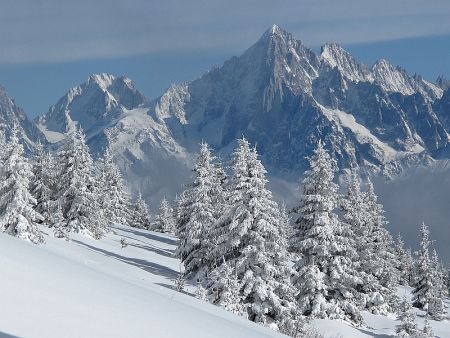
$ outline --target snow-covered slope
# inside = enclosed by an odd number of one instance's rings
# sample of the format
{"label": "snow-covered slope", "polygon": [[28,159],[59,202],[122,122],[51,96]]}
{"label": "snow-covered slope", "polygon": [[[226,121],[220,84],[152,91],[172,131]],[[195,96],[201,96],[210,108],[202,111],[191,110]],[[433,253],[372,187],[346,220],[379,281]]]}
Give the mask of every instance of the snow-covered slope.
{"label": "snow-covered slope", "polygon": [[[114,225],[111,232],[99,241],[72,233],[71,242],[45,235],[46,244],[37,246],[13,237],[0,233],[0,245],[2,252],[0,263],[2,274],[0,281],[0,338],[2,333],[20,337],[39,338],[79,337],[112,338],[116,337],[195,338],[243,338],[282,337],[282,335],[227,312],[210,304],[172,290],[180,267],[179,261],[172,257],[177,239],[171,236],[123,226]],[[314,326],[327,337],[391,337],[397,323],[396,318],[371,315],[366,313],[364,316],[367,326],[357,328],[341,321],[321,320],[314,321]],[[436,334],[440,337],[450,337],[450,320],[439,322],[431,321]],[[417,310],[419,327],[423,321],[423,313]],[[196,286],[188,285],[187,292],[193,292]],[[410,293],[409,289],[400,289],[401,295]],[[120,240],[125,239],[128,245],[123,249]]]}
{"label": "snow-covered slope", "polygon": [[[125,337],[186,338],[214,337],[218,338],[282,337],[275,332],[252,323],[209,304],[172,290],[173,281],[178,272],[179,262],[171,257],[176,240],[172,237],[125,227],[117,226],[115,232],[98,241],[74,234],[71,242],[46,236],[47,244],[36,246],[4,234],[0,235],[2,277],[0,281],[0,298],[2,302],[0,309],[0,332],[19,337],[37,337],[50,338],[70,337],[121,338]],[[120,238],[125,238],[129,244],[121,249]]]}

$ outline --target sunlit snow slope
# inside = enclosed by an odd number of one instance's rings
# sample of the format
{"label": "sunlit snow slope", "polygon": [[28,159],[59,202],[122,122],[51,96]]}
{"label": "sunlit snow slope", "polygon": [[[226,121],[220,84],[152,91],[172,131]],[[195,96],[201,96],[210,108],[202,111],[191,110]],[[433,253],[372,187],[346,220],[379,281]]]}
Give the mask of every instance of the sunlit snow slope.
{"label": "sunlit snow slope", "polygon": [[[194,298],[172,290],[171,286],[179,268],[179,262],[171,257],[175,242],[173,237],[117,226],[115,232],[98,241],[73,234],[71,243],[47,236],[47,245],[36,246],[4,234],[0,234],[0,266],[1,270],[0,287],[0,333],[21,337],[97,337],[175,337],[191,338],[211,337],[226,338],[277,337],[281,335]],[[127,239],[129,245],[122,249],[119,241],[122,237]]]}
{"label": "sunlit snow slope", "polygon": [[[47,244],[37,246],[0,232],[0,337],[32,337],[58,338],[63,337],[104,338],[124,337],[179,338],[227,338],[286,337],[271,330],[253,323],[193,297],[173,290],[173,282],[180,268],[179,261],[172,257],[177,239],[171,236],[153,232],[115,225],[113,231],[100,240],[94,240],[82,235],[72,234],[69,242],[46,235]],[[344,322],[328,320],[315,320],[312,325],[327,338],[393,337],[397,323],[395,316],[387,317],[364,313],[365,327],[354,327]],[[450,320],[440,322],[430,321],[437,337],[450,338]],[[419,327],[423,326],[424,312],[417,310]],[[410,288],[401,288],[398,295],[410,295]],[[128,245],[123,249],[120,240],[125,239]],[[187,286],[188,291],[193,292],[196,286]]]}

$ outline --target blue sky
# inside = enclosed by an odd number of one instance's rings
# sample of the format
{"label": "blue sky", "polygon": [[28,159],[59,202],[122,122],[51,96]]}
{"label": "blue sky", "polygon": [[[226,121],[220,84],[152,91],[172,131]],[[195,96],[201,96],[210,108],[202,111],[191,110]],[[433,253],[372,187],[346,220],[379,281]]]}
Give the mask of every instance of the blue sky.
{"label": "blue sky", "polygon": [[309,46],[316,49],[325,42],[337,42],[342,44],[360,60],[369,64],[382,57],[402,66],[411,72],[418,72],[433,81],[438,74],[450,75],[450,0],[380,0],[376,1],[354,0],[283,0],[277,1],[255,0],[240,1],[192,0],[188,1],[176,0],[155,1],[149,0],[80,0],[76,1],[54,0],[3,0],[0,16],[0,82],[14,99],[32,116],[42,113],[71,87],[86,80],[90,73],[107,72],[132,78],[140,90],[150,98],[158,96],[170,83],[193,79],[216,64],[222,64],[227,58],[239,54],[257,40],[263,32],[275,23],[291,32]]}

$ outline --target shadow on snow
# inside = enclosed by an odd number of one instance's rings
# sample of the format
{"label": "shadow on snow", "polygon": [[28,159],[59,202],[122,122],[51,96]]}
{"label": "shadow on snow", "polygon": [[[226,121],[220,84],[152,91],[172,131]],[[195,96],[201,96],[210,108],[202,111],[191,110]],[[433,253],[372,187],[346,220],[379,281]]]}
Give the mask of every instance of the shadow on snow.
{"label": "shadow on snow", "polygon": [[177,239],[168,238],[161,236],[160,236],[155,233],[151,233],[142,231],[136,228],[122,227],[117,227],[119,230],[131,233],[135,235],[147,238],[153,240],[165,243],[171,245],[177,245],[178,241]]}
{"label": "shadow on snow", "polygon": [[178,277],[178,272],[172,269],[154,262],[150,262],[146,260],[136,258],[128,257],[123,256],[107,250],[96,247],[90,245],[77,240],[71,240],[75,243],[81,246],[83,246],[92,251],[101,253],[106,256],[112,257],[120,261],[137,267],[151,273],[156,275],[160,275],[170,279],[174,279]]}

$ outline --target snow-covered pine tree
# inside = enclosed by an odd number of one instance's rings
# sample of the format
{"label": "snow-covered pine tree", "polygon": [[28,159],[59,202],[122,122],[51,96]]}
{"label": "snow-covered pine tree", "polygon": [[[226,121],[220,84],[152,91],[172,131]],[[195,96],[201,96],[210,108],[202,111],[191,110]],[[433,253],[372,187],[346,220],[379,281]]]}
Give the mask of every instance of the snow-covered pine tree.
{"label": "snow-covered pine tree", "polygon": [[[329,301],[332,309],[329,313],[329,318],[341,318],[345,316],[355,323],[359,324],[363,321],[358,308],[360,298],[359,291],[361,289],[362,281],[359,270],[356,237],[356,227],[351,217],[348,217],[349,222],[344,219],[338,221],[333,229],[335,244],[330,263],[328,293]],[[358,182],[359,178],[354,171],[352,180],[356,185],[355,193],[359,191]],[[349,216],[351,211],[343,206],[343,214]],[[357,201],[357,195],[354,195]],[[347,205],[352,209],[351,205]]]}
{"label": "snow-covered pine tree", "polygon": [[387,221],[385,220],[383,206],[378,203],[372,182],[368,179],[366,192],[364,193],[363,200],[365,212],[365,217],[363,229],[357,235],[359,239],[358,251],[360,264],[363,274],[363,288],[368,296],[365,300],[366,308],[375,313],[386,313],[392,310],[398,301],[395,295],[394,288],[396,280],[394,250],[392,246],[392,239],[389,233],[385,228]]}
{"label": "snow-covered pine tree", "polygon": [[161,232],[165,233],[174,234],[175,232],[175,220],[173,210],[170,205],[167,199],[164,197],[161,201],[159,210],[159,214],[157,216],[154,226],[152,230]]}
{"label": "snow-covered pine tree", "polygon": [[118,167],[114,162],[109,139],[108,144],[103,156],[100,159],[98,164],[100,183],[99,187],[102,199],[102,208],[108,223],[116,223],[133,226],[133,215],[131,207],[131,199],[126,189],[122,175]]}
{"label": "snow-covered pine tree", "polygon": [[400,304],[399,315],[400,324],[396,326],[396,337],[401,338],[416,338],[418,333],[418,329],[415,320],[415,315],[410,304],[404,296]]}
{"label": "snow-covered pine tree", "polygon": [[58,153],[58,163],[60,172],[58,176],[57,189],[57,193],[58,203],[61,207],[62,214],[65,220],[66,233],[73,232],[85,233],[97,239],[101,237],[106,230],[107,222],[102,209],[100,193],[98,187],[98,183],[95,179],[93,163],[92,159],[85,141],[84,133],[79,129],[67,135],[61,148]]}
{"label": "snow-covered pine tree", "polygon": [[240,291],[241,287],[235,270],[228,263],[224,261],[220,266],[212,271],[208,278],[208,282],[206,288],[207,298],[210,302],[223,308],[233,313],[247,317],[247,312],[245,306],[242,302]]}
{"label": "snow-covered pine tree", "polygon": [[[228,184],[228,178],[222,163],[218,158],[214,156],[212,161],[213,169],[213,179],[214,183],[212,186],[211,197],[214,208],[214,215],[216,221],[223,215],[227,208],[227,200],[228,192],[227,194]],[[211,241],[214,242],[214,238],[210,238]]]}
{"label": "snow-covered pine tree", "polygon": [[188,194],[189,198],[184,206],[185,212],[188,216],[185,222],[183,235],[180,239],[176,254],[181,258],[185,266],[186,275],[191,275],[198,272],[206,273],[212,265],[208,263],[209,253],[213,248],[209,235],[212,226],[215,221],[215,214],[217,206],[217,193],[220,183],[216,178],[214,159],[208,146],[207,143],[203,142],[193,170],[195,177]]}
{"label": "snow-covered pine tree", "polygon": [[360,318],[353,295],[353,288],[358,283],[357,274],[351,261],[355,257],[354,240],[350,224],[340,222],[335,212],[338,202],[337,186],[334,182],[335,163],[326,151],[323,145],[320,141],[312,156],[309,160],[311,169],[305,172],[299,206],[294,209],[299,215],[294,225],[294,234],[290,240],[290,248],[301,257],[294,265],[297,275],[293,280],[295,286],[298,292],[296,298],[302,314],[317,318],[348,318],[358,322]]}
{"label": "snow-covered pine tree", "polygon": [[[289,215],[289,212],[287,211],[285,203],[282,203],[280,207],[280,211],[282,228],[284,228],[283,233],[284,233],[284,237],[288,239],[292,237],[294,233],[294,231],[293,227],[291,223],[291,219]],[[287,254],[290,254],[289,250]]]}
{"label": "snow-covered pine tree", "polygon": [[196,290],[195,292],[195,296],[196,298],[201,300],[208,301],[207,294],[205,287],[203,285],[201,280],[197,280]]}
{"label": "snow-covered pine tree", "polygon": [[413,255],[412,250],[409,246],[406,250],[406,259],[410,268],[410,272],[408,278],[408,284],[409,286],[413,286],[414,285],[415,277],[415,261]]}
{"label": "snow-covered pine tree", "polygon": [[149,229],[150,227],[150,221],[149,210],[147,205],[140,192],[139,192],[138,196],[134,204],[134,208],[133,212],[134,216],[133,222],[133,226],[137,228],[145,229]]}
{"label": "snow-covered pine tree", "polygon": [[432,283],[433,283],[432,296],[430,300],[427,312],[432,319],[440,321],[443,320],[446,313],[446,308],[444,302],[445,289],[444,280],[443,270],[437,253],[435,249],[433,250],[431,261]]}
{"label": "snow-covered pine tree", "polygon": [[429,322],[428,318],[425,318],[424,326],[419,336],[421,338],[434,338],[435,336],[431,326]]}
{"label": "snow-covered pine tree", "polygon": [[412,258],[409,251],[405,249],[405,245],[401,235],[399,232],[394,248],[396,259],[396,268],[398,277],[397,280],[400,285],[409,285],[411,279],[412,267]]}
{"label": "snow-covered pine tree", "polygon": [[244,196],[243,205],[235,204],[235,210],[230,228],[232,236],[228,240],[229,244],[238,239],[233,232],[242,230],[242,236],[237,247],[241,247],[241,254],[236,260],[236,270],[238,277],[242,284],[241,292],[243,305],[246,305],[249,319],[266,325],[279,324],[286,317],[291,317],[296,310],[294,298],[295,290],[291,284],[290,277],[293,273],[288,261],[286,229],[285,220],[277,203],[273,201],[272,194],[266,187],[267,182],[265,169],[258,157],[257,151],[254,147],[250,152],[247,161],[247,185],[242,192]]}
{"label": "snow-covered pine tree", "polygon": [[43,222],[48,225],[54,206],[55,180],[56,180],[54,159],[50,152],[46,151],[41,143],[37,143],[33,164],[33,178],[31,182],[30,190],[37,202],[35,208],[35,210],[43,216]]}
{"label": "snow-covered pine tree", "polygon": [[180,263],[179,272],[176,279],[174,281],[174,287],[176,291],[183,293],[185,292],[185,288],[186,280],[185,274],[183,271],[181,261]]}
{"label": "snow-covered pine tree", "polygon": [[175,223],[175,235],[179,238],[180,242],[185,237],[186,229],[186,225],[189,219],[188,208],[189,195],[190,191],[189,189],[189,185],[187,185],[184,190],[180,194],[176,196],[175,201],[174,215]]}
{"label": "snow-covered pine tree", "polygon": [[433,274],[431,264],[429,256],[429,247],[430,243],[428,226],[423,222],[420,228],[421,241],[420,242],[420,247],[417,265],[416,278],[413,293],[414,294],[413,303],[414,306],[422,309],[427,310],[430,301],[433,295],[433,280],[432,282]]}
{"label": "snow-covered pine tree", "polygon": [[30,181],[33,177],[32,168],[24,156],[24,150],[17,137],[17,129],[14,128],[11,135],[10,140],[5,149],[3,164],[0,171],[0,227],[1,231],[28,241],[35,243],[41,243],[45,241],[35,222],[42,220],[42,215],[35,211],[36,200],[29,191]]}
{"label": "snow-covered pine tree", "polygon": [[334,176],[334,163],[323,147],[322,141],[318,145],[309,161],[310,169],[305,172],[302,182],[302,192],[299,205],[295,210],[299,215],[294,224],[294,234],[290,239],[290,249],[301,256],[294,266],[298,275],[294,277],[293,282],[298,291],[297,298],[302,314],[308,316],[323,318],[328,317],[328,285],[327,281],[328,263],[333,254],[332,248],[335,244],[333,232],[338,220],[333,211],[336,207],[337,191],[337,185],[333,182]]}
{"label": "snow-covered pine tree", "polygon": [[243,138],[238,140],[239,144],[233,155],[232,169],[233,173],[228,199],[229,206],[223,217],[215,224],[212,234],[217,240],[215,258],[222,254],[228,265],[235,267],[237,279],[240,285],[239,293],[242,305],[246,308],[250,320],[261,323],[276,325],[293,311],[293,295],[294,291],[290,283],[291,269],[288,264],[286,246],[285,229],[279,207],[273,200],[271,193],[266,187],[267,180],[265,176],[266,172],[258,157],[256,149],[251,150],[247,140]]}
{"label": "snow-covered pine tree", "polygon": [[71,239],[69,238],[68,227],[66,226],[66,222],[62,213],[62,210],[60,205],[56,202],[57,203],[52,203],[51,210],[48,221],[49,222],[49,226],[53,228],[53,233],[55,237],[59,238],[63,238],[67,240]]}

